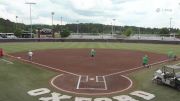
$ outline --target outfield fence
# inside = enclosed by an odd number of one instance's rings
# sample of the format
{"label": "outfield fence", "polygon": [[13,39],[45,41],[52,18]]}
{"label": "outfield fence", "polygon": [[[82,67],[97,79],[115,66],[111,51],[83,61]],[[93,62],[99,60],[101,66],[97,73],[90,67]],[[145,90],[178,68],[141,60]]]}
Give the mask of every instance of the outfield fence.
{"label": "outfield fence", "polygon": [[130,43],[146,43],[161,44],[180,44],[180,41],[178,40],[148,40],[138,39],[140,40],[136,39],[125,39],[121,38],[115,39],[73,39],[57,38],[46,38],[48,39],[42,38],[19,38],[15,39],[0,39],[1,44],[3,42],[115,42]]}

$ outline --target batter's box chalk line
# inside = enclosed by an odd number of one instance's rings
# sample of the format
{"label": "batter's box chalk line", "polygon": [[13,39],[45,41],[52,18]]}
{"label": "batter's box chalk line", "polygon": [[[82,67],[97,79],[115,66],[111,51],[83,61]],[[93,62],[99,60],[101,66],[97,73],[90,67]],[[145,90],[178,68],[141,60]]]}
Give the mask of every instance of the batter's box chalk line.
{"label": "batter's box chalk line", "polygon": [[54,81],[58,78],[63,76],[65,74],[62,74],[58,75],[53,78],[52,78],[50,82],[52,86],[59,90],[66,92],[75,94],[88,95],[109,95],[123,92],[128,90],[132,87],[133,83],[131,79],[129,77],[122,75],[121,76],[127,79],[128,79],[129,83],[129,86],[128,87],[121,90],[114,91],[106,93],[91,93],[93,94],[89,93],[80,93],[72,91],[69,91],[65,89],[59,87],[54,84]]}
{"label": "batter's box chalk line", "polygon": [[[97,76],[94,78],[90,78],[90,77],[86,75],[87,76],[83,75],[79,75],[79,79],[78,80],[76,89],[89,90],[107,90],[107,85],[106,81],[105,76]],[[102,83],[102,87],[97,88],[89,87],[80,87],[81,83],[86,83],[91,84],[87,82],[91,82],[89,81],[94,81],[96,83]],[[100,77],[102,80],[99,80]]]}
{"label": "batter's box chalk line", "polygon": [[105,82],[105,77],[103,76],[96,76],[96,82]]}

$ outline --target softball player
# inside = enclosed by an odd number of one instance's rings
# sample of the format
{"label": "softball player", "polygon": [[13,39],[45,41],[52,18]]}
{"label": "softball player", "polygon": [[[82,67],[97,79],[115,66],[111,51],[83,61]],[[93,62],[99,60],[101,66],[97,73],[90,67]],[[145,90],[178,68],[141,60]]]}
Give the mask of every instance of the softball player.
{"label": "softball player", "polygon": [[147,55],[145,55],[142,60],[144,60],[142,62],[144,63],[142,63],[144,67],[149,67],[148,64],[148,62],[149,60]]}
{"label": "softball player", "polygon": [[30,50],[29,49],[28,56],[29,60],[32,61],[33,52]]}
{"label": "softball player", "polygon": [[96,53],[97,52],[93,49],[91,49],[90,54],[91,57],[95,57]]}

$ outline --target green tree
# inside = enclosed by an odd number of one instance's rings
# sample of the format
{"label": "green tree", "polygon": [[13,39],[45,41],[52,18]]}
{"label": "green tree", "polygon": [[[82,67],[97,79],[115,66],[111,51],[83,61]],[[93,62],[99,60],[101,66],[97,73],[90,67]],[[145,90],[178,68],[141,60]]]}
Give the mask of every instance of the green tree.
{"label": "green tree", "polygon": [[170,33],[168,28],[164,28],[160,29],[159,35],[160,34],[162,35],[166,34],[166,35]]}
{"label": "green tree", "polygon": [[132,29],[131,28],[127,28],[123,33],[124,35],[129,36],[132,34]]}
{"label": "green tree", "polygon": [[70,31],[66,28],[64,29],[62,29],[60,35],[61,33],[61,37],[64,38],[69,36],[70,35]]}
{"label": "green tree", "polygon": [[178,30],[177,34],[180,35],[180,30]]}
{"label": "green tree", "polygon": [[22,30],[20,29],[16,29],[14,33],[15,33],[15,36],[20,37],[21,37],[22,33]]}

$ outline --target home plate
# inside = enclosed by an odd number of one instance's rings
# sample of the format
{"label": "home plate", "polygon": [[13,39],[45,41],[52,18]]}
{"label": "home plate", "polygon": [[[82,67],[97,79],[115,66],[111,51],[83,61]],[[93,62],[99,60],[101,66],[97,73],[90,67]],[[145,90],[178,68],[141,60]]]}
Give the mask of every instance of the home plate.
{"label": "home plate", "polygon": [[16,57],[19,59],[21,59],[21,57]]}
{"label": "home plate", "polygon": [[91,81],[95,80],[95,78],[90,78]]}

